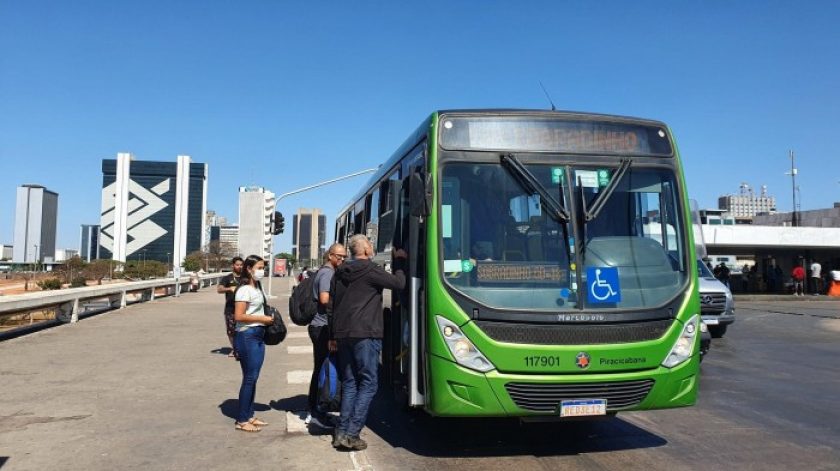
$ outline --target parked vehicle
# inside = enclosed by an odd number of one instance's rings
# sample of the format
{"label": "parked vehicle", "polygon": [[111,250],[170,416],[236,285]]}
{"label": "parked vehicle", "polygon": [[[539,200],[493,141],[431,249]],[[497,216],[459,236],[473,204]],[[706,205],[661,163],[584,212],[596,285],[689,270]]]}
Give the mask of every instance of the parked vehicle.
{"label": "parked vehicle", "polygon": [[702,260],[698,260],[698,269],[699,291],[701,306],[701,316],[713,338],[723,337],[729,325],[735,322],[735,312],[734,299],[728,287],[716,279]]}

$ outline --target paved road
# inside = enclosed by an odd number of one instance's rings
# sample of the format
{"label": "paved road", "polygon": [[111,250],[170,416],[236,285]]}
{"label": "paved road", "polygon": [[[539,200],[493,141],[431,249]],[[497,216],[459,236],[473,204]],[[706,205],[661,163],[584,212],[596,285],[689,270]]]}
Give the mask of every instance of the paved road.
{"label": "paved road", "polygon": [[[702,369],[700,403],[694,408],[623,414],[612,420],[547,424],[522,424],[515,420],[443,420],[394,408],[388,393],[380,393],[363,436],[371,445],[365,453],[340,453],[331,449],[328,436],[310,435],[294,412],[303,409],[310,358],[305,330],[293,327],[289,339],[278,347],[270,347],[257,394],[261,414],[273,424],[257,435],[234,432],[232,415],[240,374],[237,362],[227,358],[221,316],[221,296],[209,290],[145,303],[0,344],[0,470],[235,469],[410,470],[414,469],[549,470],[814,469],[840,469],[840,302],[803,300],[738,302],[738,322],[722,340],[715,340]],[[285,280],[274,285],[277,295],[289,290]],[[275,303],[286,305],[283,295]]]}
{"label": "paved road", "polygon": [[699,403],[693,408],[621,414],[613,420],[547,424],[522,424],[515,420],[453,420],[431,419],[421,414],[392,412],[387,394],[380,394],[380,406],[371,417],[367,456],[375,469],[506,470],[654,470],[711,469],[800,470],[840,469],[840,306],[840,302],[802,302],[745,302],[738,304],[738,320],[723,339],[714,340],[710,355],[703,361]]}

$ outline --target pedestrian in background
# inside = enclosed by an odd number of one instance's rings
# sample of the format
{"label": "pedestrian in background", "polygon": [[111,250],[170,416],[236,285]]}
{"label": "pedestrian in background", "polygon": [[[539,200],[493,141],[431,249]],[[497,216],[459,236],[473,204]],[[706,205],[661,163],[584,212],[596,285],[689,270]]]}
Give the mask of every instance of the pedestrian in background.
{"label": "pedestrian in background", "polygon": [[819,295],[822,291],[822,281],[821,264],[815,260],[810,266],[810,276],[811,282],[812,294]]}
{"label": "pedestrian in background", "polygon": [[370,404],[378,388],[378,364],[382,346],[383,328],[382,289],[401,290],[405,287],[404,265],[406,253],[399,249],[393,251],[394,263],[392,275],[371,260],[374,254],[373,246],[365,235],[358,234],[351,237],[349,245],[353,258],[352,262],[343,264],[336,272],[334,280],[333,315],[333,335],[337,343],[342,380],[342,396],[340,421],[334,433],[333,447],[354,450],[364,450],[368,445],[360,437],[360,433],[366,422]]}
{"label": "pedestrian in background", "polygon": [[306,423],[315,425],[322,428],[329,429],[335,427],[327,413],[318,409],[318,378],[321,366],[330,352],[336,352],[337,347],[329,332],[328,317],[331,313],[330,300],[330,287],[335,271],[344,261],[347,255],[345,247],[339,243],[334,243],[329,248],[324,257],[324,263],[314,276],[313,283],[313,296],[317,302],[317,310],[315,316],[308,327],[308,333],[313,345],[313,372],[311,377],[308,396],[309,408],[309,416]]}
{"label": "pedestrian in background", "polygon": [[803,285],[805,278],[805,272],[804,268],[800,265],[796,265],[792,270],[791,275],[793,280],[794,286],[794,296],[803,296]]}
{"label": "pedestrian in background", "polygon": [[228,356],[238,358],[234,342],[235,331],[234,308],[234,294],[237,288],[240,284],[240,280],[243,263],[243,259],[237,255],[231,262],[231,273],[225,276],[221,279],[217,288],[217,293],[225,294],[224,320],[225,318],[226,331],[232,350]]}
{"label": "pedestrian in background", "polygon": [[241,277],[241,284],[235,293],[234,318],[236,322],[235,346],[238,353],[243,377],[239,393],[239,398],[235,429],[247,432],[259,432],[267,423],[254,416],[254,403],[257,382],[264,359],[265,349],[264,339],[265,327],[273,322],[273,318],[264,314],[265,296],[259,281],[264,275],[265,261],[257,255],[250,255],[245,259]]}
{"label": "pedestrian in background", "polygon": [[722,283],[728,287],[730,286],[730,270],[723,261],[721,262],[716,270],[715,275]]}

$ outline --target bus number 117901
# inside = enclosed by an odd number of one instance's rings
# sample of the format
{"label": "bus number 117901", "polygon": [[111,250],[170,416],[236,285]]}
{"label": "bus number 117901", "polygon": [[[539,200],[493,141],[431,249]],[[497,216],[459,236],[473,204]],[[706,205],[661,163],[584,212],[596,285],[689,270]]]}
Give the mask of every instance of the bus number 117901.
{"label": "bus number 117901", "polygon": [[526,366],[531,367],[551,367],[560,365],[560,356],[551,356],[535,355],[533,356],[526,356],[525,359]]}

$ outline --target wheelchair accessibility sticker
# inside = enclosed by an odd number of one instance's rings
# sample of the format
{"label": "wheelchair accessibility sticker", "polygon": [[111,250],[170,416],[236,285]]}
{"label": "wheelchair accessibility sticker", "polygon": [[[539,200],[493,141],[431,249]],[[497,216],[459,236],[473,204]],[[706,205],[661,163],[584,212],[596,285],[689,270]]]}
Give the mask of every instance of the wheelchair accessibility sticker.
{"label": "wheelchair accessibility sticker", "polygon": [[621,300],[621,296],[618,275],[618,269],[614,267],[587,267],[588,299],[590,303],[619,303]]}

